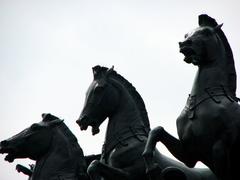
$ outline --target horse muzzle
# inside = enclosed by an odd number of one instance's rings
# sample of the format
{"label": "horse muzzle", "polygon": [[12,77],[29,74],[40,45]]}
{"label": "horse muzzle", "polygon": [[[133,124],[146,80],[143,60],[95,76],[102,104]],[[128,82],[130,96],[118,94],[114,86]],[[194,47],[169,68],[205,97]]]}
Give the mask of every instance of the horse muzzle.
{"label": "horse muzzle", "polygon": [[8,141],[4,140],[5,141],[1,141],[0,144],[0,152],[1,154],[8,153],[9,148],[8,147],[8,143],[9,145]]}
{"label": "horse muzzle", "polygon": [[9,162],[13,162],[15,158],[15,153],[14,149],[9,146],[9,142],[5,140],[3,141],[1,141],[0,144],[0,153],[3,154],[7,154],[7,157],[6,155],[5,160]]}
{"label": "horse muzzle", "polygon": [[89,125],[88,120],[88,118],[85,114],[84,116],[80,116],[80,117],[76,122],[79,126],[81,130],[87,130],[87,129]]}
{"label": "horse muzzle", "polygon": [[76,122],[80,127],[81,130],[87,130],[88,126],[91,126],[92,128],[92,135],[98,134],[100,132],[99,125],[95,125],[97,124],[93,122],[95,121],[91,121],[90,118],[88,118],[85,114],[84,116],[80,116],[80,117]]}
{"label": "horse muzzle", "polygon": [[191,63],[195,62],[195,60],[197,57],[196,52],[193,50],[194,49],[188,46],[180,46],[180,53],[181,53],[185,56],[184,61],[187,63]]}

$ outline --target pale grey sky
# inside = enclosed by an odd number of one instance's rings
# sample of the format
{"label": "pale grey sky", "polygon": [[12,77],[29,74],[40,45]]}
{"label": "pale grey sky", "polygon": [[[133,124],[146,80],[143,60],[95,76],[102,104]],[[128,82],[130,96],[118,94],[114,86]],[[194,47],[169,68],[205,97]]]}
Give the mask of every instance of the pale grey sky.
{"label": "pale grey sky", "polygon": [[[185,33],[198,26],[198,14],[206,13],[213,17],[220,23],[224,23],[222,28],[226,34],[233,50],[238,76],[240,72],[240,20],[240,5],[238,0],[180,0],[92,0],[0,0],[0,83],[1,115],[0,140],[10,137],[33,123],[41,120],[41,113],[49,112],[66,120],[65,122],[77,137],[85,154],[99,153],[104,139],[106,121],[102,127],[99,135],[92,137],[90,131],[81,132],[75,122],[79,115],[83,105],[86,90],[92,80],[92,67],[98,64],[110,67],[114,65],[116,70],[132,83],[143,97],[148,111],[152,127],[160,125],[176,136],[176,130],[175,121],[184,106],[192,85],[196,67],[183,62],[183,56],[179,53],[178,42],[182,40]],[[0,155],[0,180],[11,180],[15,179],[26,180],[27,177],[15,171],[15,164],[20,163],[26,165],[32,161],[26,160],[16,160],[11,164],[3,160],[5,155]],[[158,147],[163,153],[167,154],[166,148]],[[240,96],[239,87],[236,95]],[[238,77],[238,86],[240,82]]]}

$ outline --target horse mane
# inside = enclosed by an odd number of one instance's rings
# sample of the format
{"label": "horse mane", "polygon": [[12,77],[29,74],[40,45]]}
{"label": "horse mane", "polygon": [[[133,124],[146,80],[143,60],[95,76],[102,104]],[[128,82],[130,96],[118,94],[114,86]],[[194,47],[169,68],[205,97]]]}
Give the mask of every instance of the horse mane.
{"label": "horse mane", "polygon": [[[110,75],[112,77],[117,80],[127,89],[130,94],[134,99],[136,103],[138,110],[139,108],[140,114],[141,116],[144,124],[147,129],[145,130],[149,131],[150,129],[150,125],[147,111],[145,105],[145,104],[141,96],[137,91],[135,87],[127,80],[121,75],[119,74],[114,70],[112,70],[108,76]],[[94,69],[98,69],[98,71],[106,73],[109,69],[107,67],[95,66]]]}
{"label": "horse mane", "polygon": [[[82,152],[82,150],[79,145],[78,142],[77,138],[76,137],[67,126],[63,121],[56,127],[60,130],[60,131],[67,139],[73,147],[79,147],[80,149]],[[53,121],[59,119],[59,118],[49,113],[43,113],[42,116],[42,121],[47,122],[51,123],[49,122]],[[83,152],[80,153],[82,153],[83,156]]]}
{"label": "horse mane", "polygon": [[77,160],[78,166],[77,165],[78,170],[76,171],[76,175],[77,173],[79,177],[84,175],[85,177],[85,172],[87,167],[86,162],[83,151],[79,144],[78,145],[78,141],[76,137],[71,131],[68,127],[63,121],[58,127],[58,128],[67,139],[72,149],[77,153],[74,153],[75,158],[79,160]]}
{"label": "horse mane", "polygon": [[[76,137],[75,136],[66,125],[63,121],[58,127],[59,131],[60,129],[61,131],[68,139],[71,144],[75,144],[77,143],[78,145],[78,141]],[[59,119],[59,118],[49,113],[43,113],[42,116],[43,119],[41,120],[45,122],[50,122],[55,120],[58,119]]]}
{"label": "horse mane", "polygon": [[[236,91],[237,85],[236,80],[237,82],[237,77],[235,68],[234,59],[233,55],[232,50],[228,41],[224,33],[221,28],[218,28],[216,32],[219,37],[221,40],[225,49],[227,58],[228,60],[227,68],[228,74],[228,79],[230,91],[233,93],[234,99],[236,96]],[[212,28],[214,28],[219,25],[218,24],[215,19],[212,18],[205,14],[203,14],[199,16],[199,26],[203,27],[204,26],[208,26]]]}
{"label": "horse mane", "polygon": [[[86,175],[86,167],[87,169],[86,163],[83,152],[80,146],[79,146],[77,138],[75,136],[63,121],[59,118],[49,113],[43,113],[42,116],[42,121],[47,124],[45,124],[46,126],[44,127],[51,127],[50,130],[53,131],[56,137],[59,138],[65,142],[67,142],[67,145],[63,145],[57,141],[53,143],[52,141],[51,146],[47,153],[41,158],[36,162],[36,165],[34,169],[33,179],[38,176],[42,169],[46,161],[50,162],[50,166],[54,164],[57,158],[53,156],[55,158],[50,158],[50,154],[54,154],[56,150],[54,147],[58,146],[62,149],[60,150],[57,147],[57,152],[62,151],[62,152],[66,151],[71,155],[71,159],[69,159],[69,156],[57,157],[62,159],[64,160],[60,161],[65,163],[63,164],[59,164],[59,167],[63,168],[63,167],[71,164],[75,171],[73,173],[78,177],[85,177]],[[63,177],[65,175],[63,170],[63,172],[61,172]],[[56,124],[51,124],[51,123],[55,123]],[[47,169],[49,168],[45,168],[45,170]]]}
{"label": "horse mane", "polygon": [[237,77],[235,68],[234,59],[233,55],[232,50],[226,37],[224,33],[220,28],[217,32],[222,41],[226,51],[226,55],[228,60],[227,69],[228,67],[228,79],[230,91],[233,93],[234,97],[236,96],[236,91],[237,85],[236,80],[237,82]]}
{"label": "horse mane", "polygon": [[61,132],[62,132],[72,145],[75,145],[77,143],[78,145],[78,141],[76,137],[75,136],[66,125],[65,123],[60,123],[62,124],[58,126],[58,130],[59,128]]}

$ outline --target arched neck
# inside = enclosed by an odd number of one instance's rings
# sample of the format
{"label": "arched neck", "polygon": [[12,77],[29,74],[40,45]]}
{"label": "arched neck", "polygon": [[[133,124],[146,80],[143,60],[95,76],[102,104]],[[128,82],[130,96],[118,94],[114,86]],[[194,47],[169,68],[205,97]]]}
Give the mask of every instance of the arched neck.
{"label": "arched neck", "polygon": [[202,66],[199,66],[196,74],[191,92],[191,95],[196,95],[194,96],[202,95],[204,92],[205,94],[206,89],[215,87],[219,87],[223,86],[224,87],[228,87],[229,84],[227,74],[228,76],[226,66],[222,63],[221,65],[217,60],[214,62],[218,62],[219,63],[214,63]]}
{"label": "arched neck", "polygon": [[116,111],[109,117],[109,120],[106,133],[105,142],[110,141],[108,140],[113,138],[112,137],[116,136],[116,134],[121,132],[121,131],[126,129],[130,127],[135,127],[144,126],[143,124],[139,110],[136,105],[133,99],[130,95],[122,93],[122,97],[119,99],[121,99]]}

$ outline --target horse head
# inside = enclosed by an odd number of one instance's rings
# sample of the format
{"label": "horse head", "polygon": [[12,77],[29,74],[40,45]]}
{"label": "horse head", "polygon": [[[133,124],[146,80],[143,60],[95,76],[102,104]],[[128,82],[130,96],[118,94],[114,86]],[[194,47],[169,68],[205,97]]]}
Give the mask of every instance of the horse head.
{"label": "horse head", "polygon": [[93,72],[94,78],[87,91],[85,101],[84,107],[79,118],[76,122],[80,126],[81,130],[86,130],[90,125],[92,128],[92,133],[93,135],[97,134],[100,130],[99,131],[99,127],[104,120],[112,114],[118,103],[119,99],[119,92],[115,86],[111,83],[109,83],[109,76],[113,73],[114,73],[113,67],[110,69],[104,67],[96,66],[94,67],[93,68]]}
{"label": "horse head", "polygon": [[114,122],[118,121],[118,124],[115,126],[126,128],[122,126],[134,126],[139,123],[140,123],[148,129],[149,129],[149,122],[146,111],[144,103],[141,97],[132,84],[119,74],[113,68],[108,68],[99,66],[95,66],[93,69],[94,80],[90,85],[88,89],[86,94],[85,103],[83,109],[79,118],[76,122],[80,126],[81,130],[86,130],[90,125],[92,128],[92,134],[95,135],[100,131],[99,127],[106,118],[109,118],[109,122]]}
{"label": "horse head", "polygon": [[184,54],[185,58],[184,59],[185,62],[200,66],[206,65],[220,59],[219,56],[222,57],[224,56],[222,55],[226,55],[225,49],[221,39],[219,36],[219,31],[221,31],[222,24],[218,25],[215,20],[210,17],[206,15],[203,15],[199,16],[199,27],[190,32],[185,35],[185,38],[183,42],[179,42],[180,52]]}
{"label": "horse head", "polygon": [[47,152],[51,144],[52,137],[52,133],[51,129],[61,123],[62,123],[62,120],[60,120],[56,117],[50,114],[44,114],[42,115],[43,119],[41,122],[32,124],[31,126],[25,129],[19,133],[8,139],[1,141],[0,146],[0,153],[6,153],[7,155],[5,158],[6,161],[13,162],[15,159],[20,158],[29,158],[33,160],[36,160]]}
{"label": "horse head", "polygon": [[[205,14],[200,15],[198,20],[199,22],[199,27],[195,29],[189,33],[185,35],[185,40],[179,43],[180,52],[185,56],[184,61],[196,65],[201,68],[209,67],[211,72],[215,72],[216,78],[222,79],[220,84],[227,87],[231,93],[233,97],[237,100],[236,95],[236,72],[234,62],[233,54],[231,48],[227,39],[224,33],[221,28],[223,24],[219,24],[215,21],[216,20]],[[209,73],[205,75],[210,76]],[[221,74],[221,77],[218,75]]]}

